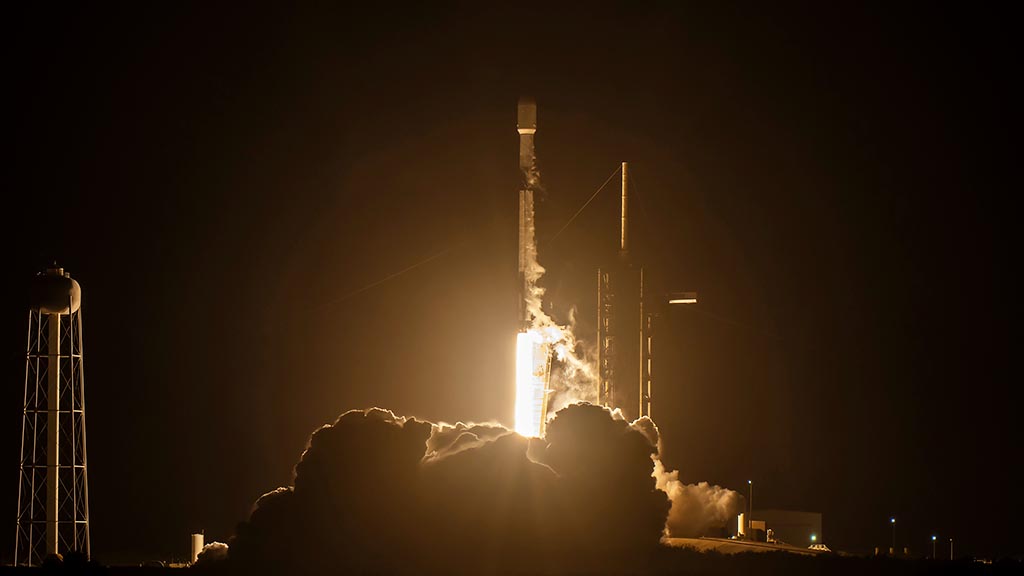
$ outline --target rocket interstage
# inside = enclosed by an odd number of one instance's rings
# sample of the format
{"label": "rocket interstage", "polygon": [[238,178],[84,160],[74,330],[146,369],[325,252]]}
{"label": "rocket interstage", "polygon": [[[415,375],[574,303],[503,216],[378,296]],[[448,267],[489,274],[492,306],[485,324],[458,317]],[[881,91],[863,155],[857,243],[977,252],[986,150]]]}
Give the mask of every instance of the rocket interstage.
{"label": "rocket interstage", "polygon": [[537,126],[537,109],[535,101],[531,98],[527,97],[522,97],[518,104],[518,110],[517,129],[520,136],[520,169],[526,171],[532,168],[535,160],[533,142],[533,137],[536,132]]}

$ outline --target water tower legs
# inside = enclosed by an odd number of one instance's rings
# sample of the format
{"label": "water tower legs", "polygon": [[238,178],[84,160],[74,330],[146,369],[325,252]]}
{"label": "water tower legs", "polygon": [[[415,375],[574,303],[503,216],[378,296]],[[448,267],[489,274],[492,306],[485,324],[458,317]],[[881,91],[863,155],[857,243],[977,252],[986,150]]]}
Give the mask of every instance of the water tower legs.
{"label": "water tower legs", "polygon": [[45,538],[47,554],[56,554],[58,550],[58,516],[60,480],[59,476],[60,414],[60,357],[61,323],[60,314],[47,314],[48,329],[47,348],[47,470],[45,483],[46,495],[46,521]]}

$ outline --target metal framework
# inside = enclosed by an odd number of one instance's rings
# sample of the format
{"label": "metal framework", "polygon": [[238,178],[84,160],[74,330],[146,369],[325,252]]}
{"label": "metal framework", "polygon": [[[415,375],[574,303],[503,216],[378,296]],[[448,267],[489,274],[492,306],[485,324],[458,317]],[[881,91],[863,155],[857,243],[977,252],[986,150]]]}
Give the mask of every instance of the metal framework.
{"label": "metal framework", "polygon": [[[631,260],[628,212],[629,202],[629,168],[627,162],[621,162],[622,179],[619,260],[617,265],[598,269],[598,404],[619,408],[632,417],[650,415],[651,379],[651,339],[650,334],[651,320],[644,306],[644,271],[642,266],[634,266]],[[637,399],[636,412],[632,407],[633,398]],[[639,392],[629,393],[630,388]]]}
{"label": "metal framework", "polygon": [[598,330],[598,404],[604,406],[614,406],[613,389],[616,376],[615,317],[615,295],[612,286],[612,274],[606,270],[598,269],[598,308],[597,312]]}
{"label": "metal framework", "polygon": [[39,565],[48,554],[75,551],[90,555],[82,326],[81,310],[75,310],[69,301],[68,313],[60,314],[29,310],[22,433],[19,469],[18,513],[14,565]]}
{"label": "metal framework", "polygon": [[[605,406],[620,408],[629,415],[633,414],[633,397],[637,400],[635,417],[651,417],[654,381],[654,356],[653,341],[662,301],[649,295],[650,290],[645,284],[645,269],[633,263],[630,255],[629,198],[630,182],[628,162],[623,162],[621,166],[622,179],[619,260],[618,265],[598,269],[597,301],[598,339],[598,403]],[[696,292],[675,293],[668,303],[696,303]]]}
{"label": "metal framework", "polygon": [[[598,385],[597,398],[600,405],[623,409],[632,417],[651,416],[653,381],[653,336],[658,314],[645,305],[644,269],[613,268],[598,270],[598,336]],[[635,416],[632,401],[637,400]]]}
{"label": "metal framework", "polygon": [[640,288],[639,311],[640,318],[639,345],[640,356],[639,375],[639,417],[647,416],[651,418],[652,391],[653,379],[652,374],[653,352],[652,345],[655,314],[644,307],[644,270],[640,268]]}

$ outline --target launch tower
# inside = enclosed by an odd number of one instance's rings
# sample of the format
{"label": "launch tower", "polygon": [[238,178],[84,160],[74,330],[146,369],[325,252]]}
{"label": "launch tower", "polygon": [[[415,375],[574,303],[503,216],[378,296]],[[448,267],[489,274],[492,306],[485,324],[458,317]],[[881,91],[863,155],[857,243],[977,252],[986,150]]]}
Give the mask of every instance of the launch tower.
{"label": "launch tower", "polygon": [[630,419],[650,414],[651,368],[651,335],[654,323],[654,314],[644,306],[644,267],[635,265],[630,252],[629,215],[629,169],[627,161],[621,164],[621,196],[620,241],[617,261],[598,269],[598,402],[602,405],[621,408]]}
{"label": "launch tower", "polygon": [[644,267],[636,264],[631,254],[629,214],[629,167],[627,162],[621,162],[621,196],[620,241],[617,261],[599,269],[597,274],[598,366],[598,404],[621,409],[629,419],[651,415],[654,374],[654,335],[663,305],[692,304],[697,302],[696,292],[675,292],[664,298],[661,293],[651,288],[645,276]]}

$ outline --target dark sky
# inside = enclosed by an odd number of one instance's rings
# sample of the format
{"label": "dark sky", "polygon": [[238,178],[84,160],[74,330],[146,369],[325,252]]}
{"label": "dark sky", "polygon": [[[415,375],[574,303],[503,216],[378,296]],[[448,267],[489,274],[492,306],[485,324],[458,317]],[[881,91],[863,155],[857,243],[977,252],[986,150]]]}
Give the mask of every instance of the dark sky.
{"label": "dark sky", "polygon": [[[937,8],[733,8],[667,4],[501,9],[476,6],[332,8],[269,12],[170,3],[129,9],[40,7],[6,17],[7,182],[1,230],[9,293],[0,318],[2,367],[0,503],[14,513],[28,278],[55,259],[83,284],[93,553],[104,562],[186,555],[189,531],[205,528],[208,540],[226,540],[260,494],[286,483],[311,431],[349,409],[377,405],[430,420],[512,420],[515,308],[516,98],[527,92],[539,101],[538,157],[547,197],[538,206],[540,254],[554,311],[562,318],[577,304],[583,338],[593,330],[594,268],[615,253],[617,192],[608,188],[556,241],[546,242],[624,159],[635,179],[637,252],[668,288],[698,288],[702,303],[667,315],[654,416],[663,433],[666,462],[690,482],[704,480],[741,490],[753,477],[755,506],[822,511],[826,544],[860,552],[890,543],[889,516],[897,516],[899,543],[925,553],[934,532],[969,555],[1021,554],[1019,396],[1010,369],[1011,214],[1003,199],[1020,186],[1009,174],[1009,78],[1016,73],[1006,14]],[[424,265],[361,292],[363,287],[439,253]],[[10,559],[14,530],[0,557]]]}

